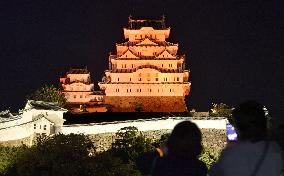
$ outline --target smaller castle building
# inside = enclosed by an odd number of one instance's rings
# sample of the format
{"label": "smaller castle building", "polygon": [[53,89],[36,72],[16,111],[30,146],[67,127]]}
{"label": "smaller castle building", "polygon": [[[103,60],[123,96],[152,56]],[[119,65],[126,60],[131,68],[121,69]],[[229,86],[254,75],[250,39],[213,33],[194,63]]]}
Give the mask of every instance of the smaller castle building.
{"label": "smaller castle building", "polygon": [[60,87],[67,100],[68,106],[69,111],[74,112],[105,112],[106,110],[107,109],[103,106],[104,98],[104,94],[103,96],[101,92],[95,92],[94,89],[94,85],[91,81],[91,79],[90,72],[85,68],[83,69],[69,69],[71,70],[66,73],[66,76],[60,78]]}

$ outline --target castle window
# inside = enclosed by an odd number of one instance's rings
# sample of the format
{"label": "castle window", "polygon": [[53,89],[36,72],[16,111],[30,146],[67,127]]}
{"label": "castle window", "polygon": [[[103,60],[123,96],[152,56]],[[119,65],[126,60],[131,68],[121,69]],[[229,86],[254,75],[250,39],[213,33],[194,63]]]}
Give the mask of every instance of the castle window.
{"label": "castle window", "polygon": [[177,81],[179,81],[179,77],[177,77]]}
{"label": "castle window", "polygon": [[171,93],[171,88],[170,91]]}
{"label": "castle window", "polygon": [[128,93],[128,88],[127,91]]}
{"label": "castle window", "polygon": [[123,65],[122,63],[122,67],[123,69]]}
{"label": "castle window", "polygon": [[149,92],[151,92],[151,89],[149,89]]}
{"label": "castle window", "polygon": [[44,130],[48,129],[47,128],[47,125],[44,125]]}
{"label": "castle window", "polygon": [[132,69],[134,67],[133,63],[132,65]]}
{"label": "castle window", "polygon": [[158,91],[159,93],[159,88]]}
{"label": "castle window", "polygon": [[142,78],[139,78],[139,81],[142,81]]}
{"label": "castle window", "polygon": [[74,98],[76,98],[76,95],[74,95]]}
{"label": "castle window", "polygon": [[139,92],[139,89],[137,89],[137,92]]}
{"label": "castle window", "polygon": [[81,96],[80,94],[80,98],[83,98],[82,94]]}
{"label": "castle window", "polygon": [[156,78],[156,81],[158,81],[158,78]]}
{"label": "castle window", "polygon": [[41,126],[40,124],[40,128],[41,130]]}
{"label": "castle window", "polygon": [[125,66],[124,68],[126,68],[126,63]]}
{"label": "castle window", "polygon": [[129,89],[129,92],[131,92],[131,89]]}
{"label": "castle window", "polygon": [[141,93],[141,88],[140,91]]}
{"label": "castle window", "polygon": [[127,54],[126,57],[127,59]]}
{"label": "castle window", "polygon": [[163,63],[162,66],[163,68]]}
{"label": "castle window", "polygon": [[34,129],[36,129],[36,124],[34,124]]}
{"label": "castle window", "polygon": [[131,82],[131,77],[130,80]]}
{"label": "castle window", "polygon": [[164,55],[163,56],[164,58]]}
{"label": "castle window", "polygon": [[119,82],[119,77],[118,80]]}

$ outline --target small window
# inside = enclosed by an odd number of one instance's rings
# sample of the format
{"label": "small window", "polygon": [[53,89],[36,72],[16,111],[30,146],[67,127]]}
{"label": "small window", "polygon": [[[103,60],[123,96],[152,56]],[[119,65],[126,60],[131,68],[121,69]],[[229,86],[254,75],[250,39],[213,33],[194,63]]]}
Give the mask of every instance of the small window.
{"label": "small window", "polygon": [[163,68],[163,63],[162,66]]}
{"label": "small window", "polygon": [[83,98],[83,95],[80,95],[80,98]]}
{"label": "small window", "polygon": [[141,88],[140,91],[141,93]]}
{"label": "small window", "polygon": [[34,124],[34,129],[36,129],[36,124]]}
{"label": "small window", "polygon": [[159,88],[158,91],[159,93]]}
{"label": "small window", "polygon": [[149,89],[149,92],[151,92],[151,89]]}
{"label": "small window", "polygon": [[119,82],[119,77],[118,80]]}
{"label": "small window", "polygon": [[47,128],[47,125],[44,125],[44,130],[48,129]]}
{"label": "small window", "polygon": [[177,81],[179,81],[179,77],[177,77]]}
{"label": "small window", "polygon": [[139,92],[139,89],[137,89],[137,92]]}
{"label": "small window", "polygon": [[131,82],[131,77],[130,80]]}
{"label": "small window", "polygon": [[158,81],[158,78],[156,78],[156,81]]}
{"label": "small window", "polygon": [[128,93],[128,88],[127,91]]}
{"label": "small window", "polygon": [[134,67],[133,63],[132,65],[132,69]]}
{"label": "small window", "polygon": [[76,98],[76,95],[74,95],[74,98]]}
{"label": "small window", "polygon": [[142,81],[142,78],[139,78],[139,81]]}
{"label": "small window", "polygon": [[124,68],[126,68],[126,63],[125,66]]}
{"label": "small window", "polygon": [[170,91],[171,93],[171,88]]}
{"label": "small window", "polygon": [[131,89],[129,89],[129,92],[131,92]]}
{"label": "small window", "polygon": [[40,128],[41,130],[41,126],[40,124]]}

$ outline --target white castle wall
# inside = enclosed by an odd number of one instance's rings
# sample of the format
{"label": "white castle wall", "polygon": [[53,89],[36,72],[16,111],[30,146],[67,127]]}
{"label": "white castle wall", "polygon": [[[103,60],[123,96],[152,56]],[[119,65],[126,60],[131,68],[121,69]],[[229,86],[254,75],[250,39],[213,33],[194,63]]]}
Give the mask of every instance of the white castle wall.
{"label": "white castle wall", "polygon": [[18,140],[21,139],[29,137],[32,135],[33,135],[33,128],[32,123],[25,123],[27,124],[16,125],[18,126],[13,126],[3,129],[0,130],[0,141]]}
{"label": "white castle wall", "polygon": [[[123,127],[134,126],[140,131],[165,130],[163,129],[173,129],[176,124],[182,121],[187,120],[189,119],[187,118],[171,118],[167,119],[163,119],[141,120],[133,121],[119,122],[105,123],[95,124],[75,125],[77,124],[71,125],[64,125],[61,132],[64,134],[77,133],[77,134],[82,133],[87,135],[92,134],[110,133],[114,133],[116,132]],[[224,119],[220,119],[218,120],[190,120],[195,123],[196,123],[199,128],[210,129],[221,129],[225,130],[226,128],[226,120]]]}

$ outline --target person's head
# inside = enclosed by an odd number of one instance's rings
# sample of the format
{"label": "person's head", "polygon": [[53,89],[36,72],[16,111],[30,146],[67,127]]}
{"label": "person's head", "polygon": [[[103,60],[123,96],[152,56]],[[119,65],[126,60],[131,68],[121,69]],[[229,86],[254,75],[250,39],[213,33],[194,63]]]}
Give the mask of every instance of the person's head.
{"label": "person's head", "polygon": [[202,137],[201,132],[197,125],[189,121],[184,121],[179,123],[174,127],[174,128],[169,138],[167,143],[168,151],[169,155],[172,155],[177,157],[186,158],[195,158],[201,153],[202,149],[202,147],[201,143]]}
{"label": "person's head", "polygon": [[232,116],[233,124],[237,130],[239,140],[249,140],[253,142],[256,142],[265,139],[267,135],[267,127],[266,123],[267,123],[264,110],[263,108],[264,106],[254,101],[247,101],[237,106],[232,112]]}

